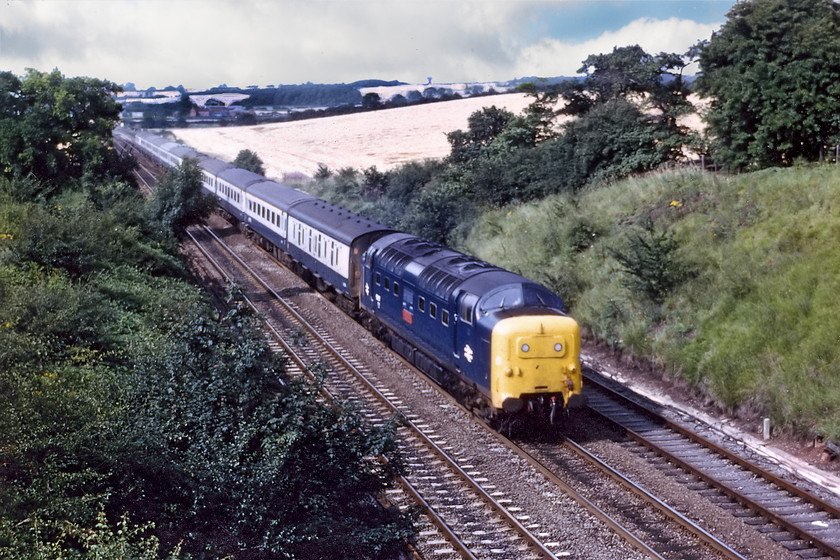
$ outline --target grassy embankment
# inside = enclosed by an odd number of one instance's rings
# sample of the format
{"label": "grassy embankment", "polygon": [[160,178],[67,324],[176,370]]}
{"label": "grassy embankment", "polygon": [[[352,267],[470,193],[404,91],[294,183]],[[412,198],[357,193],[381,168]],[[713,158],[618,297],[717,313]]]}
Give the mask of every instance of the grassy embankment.
{"label": "grassy embankment", "polygon": [[[766,415],[795,432],[840,440],[840,242],[840,166],[819,166],[769,170],[729,177],[689,172],[672,172],[624,181],[571,196],[559,196],[485,215],[463,243],[465,251],[549,285],[564,296],[571,311],[588,332],[649,363],[653,357],[664,372],[679,377],[715,401],[724,410],[750,418]],[[645,238],[644,223],[654,223],[653,231],[663,235],[672,233],[678,249],[665,257],[680,281],[658,302],[628,285],[631,277],[614,256],[627,253],[633,239]]]}

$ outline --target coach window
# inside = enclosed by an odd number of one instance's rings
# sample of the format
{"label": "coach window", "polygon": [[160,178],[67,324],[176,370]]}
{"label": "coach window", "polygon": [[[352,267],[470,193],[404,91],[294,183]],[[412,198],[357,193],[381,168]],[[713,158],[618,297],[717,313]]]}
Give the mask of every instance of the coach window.
{"label": "coach window", "polygon": [[418,299],[418,307],[421,312],[425,312],[425,301],[424,297],[420,296]]}

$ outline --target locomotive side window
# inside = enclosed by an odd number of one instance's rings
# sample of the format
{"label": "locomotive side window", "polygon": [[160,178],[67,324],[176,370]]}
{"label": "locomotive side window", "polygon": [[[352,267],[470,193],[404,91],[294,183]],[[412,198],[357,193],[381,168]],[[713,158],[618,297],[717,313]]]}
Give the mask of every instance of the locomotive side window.
{"label": "locomotive side window", "polygon": [[437,316],[437,306],[434,302],[430,302],[430,315],[434,320]]}
{"label": "locomotive side window", "polygon": [[394,295],[399,295],[399,286],[398,282],[394,281],[393,286],[393,291]]}
{"label": "locomotive side window", "polygon": [[375,275],[375,281],[376,285],[381,285],[381,274],[380,272],[376,272]]}
{"label": "locomotive side window", "polygon": [[469,324],[473,324],[473,315],[476,302],[477,302],[478,297],[472,294],[465,294],[462,300],[460,310],[460,320],[465,323]]}
{"label": "locomotive side window", "polygon": [[442,314],[441,316],[442,322],[444,326],[448,326],[449,324],[449,314],[448,310],[442,310]]}
{"label": "locomotive side window", "polygon": [[390,290],[390,281],[387,277],[385,278],[384,279],[384,286],[386,290]]}
{"label": "locomotive side window", "polygon": [[425,312],[425,301],[424,297],[420,296],[418,300],[418,307],[421,312]]}

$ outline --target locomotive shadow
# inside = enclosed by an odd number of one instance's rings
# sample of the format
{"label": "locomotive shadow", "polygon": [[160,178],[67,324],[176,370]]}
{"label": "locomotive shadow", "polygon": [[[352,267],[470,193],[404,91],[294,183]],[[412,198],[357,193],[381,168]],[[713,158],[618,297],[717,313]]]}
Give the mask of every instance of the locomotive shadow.
{"label": "locomotive shadow", "polygon": [[[536,420],[525,420],[511,427],[504,426],[496,429],[502,434],[514,441],[526,443],[549,443],[554,444],[561,443],[567,439],[571,439],[580,444],[584,444],[612,438],[611,434],[602,428],[596,416],[587,408],[580,408],[568,412],[557,425],[552,425]],[[505,433],[506,429],[510,433]]]}

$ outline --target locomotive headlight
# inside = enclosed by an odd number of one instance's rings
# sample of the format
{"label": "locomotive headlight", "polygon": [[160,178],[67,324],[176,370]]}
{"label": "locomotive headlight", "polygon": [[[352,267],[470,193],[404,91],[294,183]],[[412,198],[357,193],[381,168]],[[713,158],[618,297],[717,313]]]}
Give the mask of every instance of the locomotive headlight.
{"label": "locomotive headlight", "polygon": [[526,353],[530,350],[530,346],[526,343],[523,343],[521,347],[521,351],[524,353]]}
{"label": "locomotive headlight", "polygon": [[554,350],[557,352],[562,352],[563,348],[563,345],[560,343],[556,343],[554,346]]}

